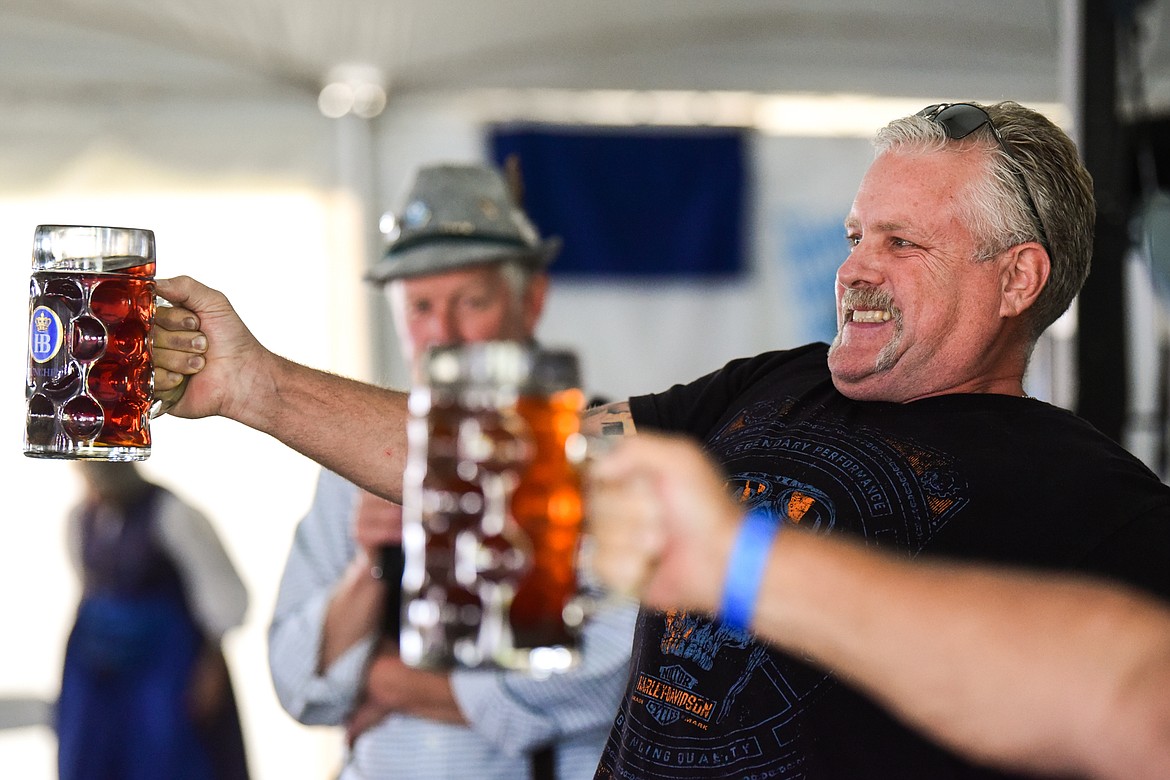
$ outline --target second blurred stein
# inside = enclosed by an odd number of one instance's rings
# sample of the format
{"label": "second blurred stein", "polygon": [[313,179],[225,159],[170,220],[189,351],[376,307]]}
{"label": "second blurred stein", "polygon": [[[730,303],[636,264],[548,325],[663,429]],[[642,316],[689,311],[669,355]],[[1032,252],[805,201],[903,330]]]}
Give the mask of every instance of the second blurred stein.
{"label": "second blurred stein", "polygon": [[35,231],[30,291],[25,454],[34,457],[109,460],[143,460],[149,456],[151,442],[149,425],[153,392],[153,367],[150,335],[155,309],[155,239],[151,230],[93,226],[41,225]]}
{"label": "second blurred stein", "polygon": [[581,401],[575,357],[570,353],[545,351],[511,342],[496,341],[431,349],[425,362],[426,381],[411,392],[408,464],[404,480],[403,547],[405,555],[399,652],[406,663],[425,668],[477,667],[522,670],[543,674],[569,669],[578,661],[577,634],[584,615],[578,605],[576,569],[583,505],[576,471],[567,454],[577,430]]}
{"label": "second blurred stein", "polygon": [[516,409],[527,424],[533,449],[513,495],[512,510],[516,522],[532,542],[532,566],[519,585],[510,610],[515,644],[519,647],[555,647],[576,648],[578,628],[585,617],[578,595],[578,559],[584,511],[578,463],[584,452],[584,440],[579,433],[580,415],[585,405],[576,355],[568,351],[541,350],[533,352],[529,377],[522,387]]}

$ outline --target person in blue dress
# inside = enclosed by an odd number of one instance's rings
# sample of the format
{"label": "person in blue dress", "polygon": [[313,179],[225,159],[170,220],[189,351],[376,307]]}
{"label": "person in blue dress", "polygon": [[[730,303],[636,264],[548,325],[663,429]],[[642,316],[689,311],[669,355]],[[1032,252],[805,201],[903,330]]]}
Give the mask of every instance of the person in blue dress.
{"label": "person in blue dress", "polygon": [[70,515],[67,535],[83,591],[66,648],[56,719],[59,780],[247,780],[248,770],[239,714],[221,644],[222,634],[242,621],[248,603],[244,584],[206,517],[165,488],[146,479],[134,462],[78,461],[77,466],[85,486],[83,498]]}

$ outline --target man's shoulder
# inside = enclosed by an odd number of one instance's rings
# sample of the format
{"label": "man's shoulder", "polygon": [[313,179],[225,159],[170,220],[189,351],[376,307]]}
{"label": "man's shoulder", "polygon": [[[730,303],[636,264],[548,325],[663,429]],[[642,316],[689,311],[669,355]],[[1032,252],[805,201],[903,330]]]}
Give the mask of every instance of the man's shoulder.
{"label": "man's shoulder", "polygon": [[828,345],[822,342],[815,342],[796,347],[765,351],[752,356],[733,359],[709,376],[736,376],[742,381],[756,381],[775,373],[781,373],[786,377],[792,377],[804,372],[820,377],[828,374],[827,357]]}
{"label": "man's shoulder", "polygon": [[793,348],[763,352],[752,357],[731,361],[719,372],[729,378],[738,386],[747,387],[759,384],[781,384],[799,393],[799,388],[819,385],[830,376],[827,360],[828,345],[822,342],[816,342]]}

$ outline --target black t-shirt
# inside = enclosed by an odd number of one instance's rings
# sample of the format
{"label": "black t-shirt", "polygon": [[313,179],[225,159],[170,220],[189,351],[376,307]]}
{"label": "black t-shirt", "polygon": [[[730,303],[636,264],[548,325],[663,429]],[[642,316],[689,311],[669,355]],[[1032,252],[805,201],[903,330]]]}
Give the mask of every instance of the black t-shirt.
{"label": "black t-shirt", "polygon": [[[724,466],[729,491],[749,507],[767,507],[780,519],[825,533],[845,533],[887,551],[1088,572],[1116,578],[1170,599],[1170,489],[1140,462],[1074,414],[1033,399],[983,394],[938,396],[904,404],[850,401],[834,389],[825,363],[825,344],[738,360],[693,383],[629,401],[637,429],[690,433]],[[1000,776],[932,745],[832,676],[699,614],[642,610],[635,635],[631,679],[598,771],[597,778],[931,778]]]}

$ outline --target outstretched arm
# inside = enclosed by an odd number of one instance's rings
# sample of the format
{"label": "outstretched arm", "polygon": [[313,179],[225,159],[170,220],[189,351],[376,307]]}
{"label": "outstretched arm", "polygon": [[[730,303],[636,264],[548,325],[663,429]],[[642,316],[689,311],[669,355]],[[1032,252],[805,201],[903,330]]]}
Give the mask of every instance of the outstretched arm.
{"label": "outstretched arm", "polygon": [[294,363],[268,350],[253,336],[224,295],[186,276],[157,281],[157,294],[174,305],[158,308],[154,338],[156,395],[168,400],[183,392],[169,412],[175,416],[193,418],[217,415],[230,418],[269,435],[374,493],[399,501],[406,454],[406,394],[390,391]]}
{"label": "outstretched arm", "polygon": [[[813,659],[871,695],[916,728],[968,756],[1005,767],[1107,778],[1170,778],[1170,607],[1134,592],[1092,580],[940,562],[914,563],[875,553],[846,541],[785,528],[772,543],[751,626],[761,638]],[[593,467],[589,500],[590,523],[597,538],[597,567],[614,587],[633,591],[652,607],[717,611],[730,552],[741,522],[741,510],[725,495],[720,474],[694,445],[675,439],[642,434],[624,443]]]}

